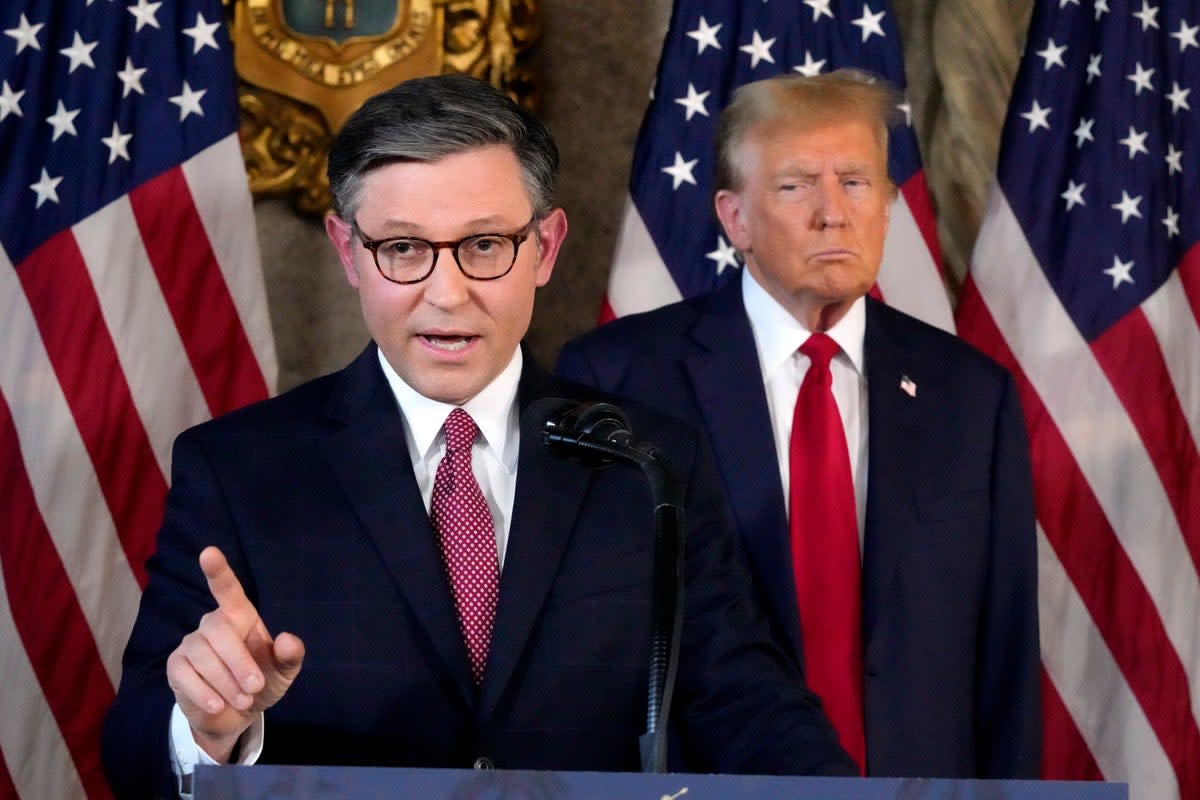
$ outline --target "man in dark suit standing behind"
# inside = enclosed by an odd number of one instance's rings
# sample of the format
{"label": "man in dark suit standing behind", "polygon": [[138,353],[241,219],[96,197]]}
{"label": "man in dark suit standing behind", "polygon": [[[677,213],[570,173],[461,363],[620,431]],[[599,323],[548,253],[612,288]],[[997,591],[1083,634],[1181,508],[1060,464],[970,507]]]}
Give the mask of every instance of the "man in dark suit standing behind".
{"label": "man in dark suit standing behind", "polygon": [[821,697],[845,747],[869,776],[1037,777],[1040,763],[1039,656],[1034,518],[1028,452],[1013,380],[1004,370],[963,342],[867,297],[879,269],[895,186],[887,176],[887,133],[898,99],[886,84],[858,71],[844,70],[811,78],[792,75],[744,85],[720,118],[717,137],[716,213],[745,266],[740,279],[707,296],[611,322],[567,345],[559,358],[559,374],[654,406],[707,430],[764,604],[771,609],[776,637],[803,665],[808,683]]}
{"label": "man in dark suit standing behind", "polygon": [[[174,449],[171,491],[141,607],[125,654],[122,681],[104,732],[104,767],[119,798],[187,795],[195,763],[267,762],[422,766],[636,770],[647,688],[654,516],[648,489],[636,469],[594,470],[551,454],[538,440],[550,397],[581,401],[593,395],[541,373],[521,351],[537,288],[548,280],[568,227],[554,200],[558,152],[544,125],[489,85],[463,75],[411,80],[367,101],[348,121],[331,148],[328,173],[335,206],[325,225],[375,341],[344,370],[181,434]],[[852,767],[795,666],[773,642],[756,607],[708,450],[693,429],[633,405],[627,410],[638,437],[661,446],[686,483],[686,601],[676,696],[679,743],[693,770],[852,774]]]}

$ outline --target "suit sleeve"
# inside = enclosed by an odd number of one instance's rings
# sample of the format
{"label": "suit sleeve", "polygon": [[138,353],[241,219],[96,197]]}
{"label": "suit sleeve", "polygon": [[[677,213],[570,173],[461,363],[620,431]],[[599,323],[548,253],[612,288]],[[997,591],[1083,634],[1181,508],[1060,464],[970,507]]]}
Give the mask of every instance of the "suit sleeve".
{"label": "suit sleeve", "polygon": [[1037,559],[1034,503],[1029,455],[1024,423],[1012,377],[1006,375],[996,426],[994,462],[991,474],[991,547],[988,582],[978,662],[980,673],[976,691],[977,773],[980,778],[1040,778],[1042,720],[1040,686],[1040,653],[1037,602]]}
{"label": "suit sleeve", "polygon": [[690,474],[686,510],[685,617],[677,685],[677,700],[686,768],[732,773],[858,775],[856,768],[839,744],[816,696],[807,689],[796,666],[771,640],[765,618],[752,598],[749,572],[725,504],[711,455],[702,441]]}
{"label": "suit sleeve", "polygon": [[587,386],[608,390],[611,388],[598,385],[598,378],[592,365],[587,358],[583,348],[577,340],[566,343],[560,352],[556,366],[556,374],[564,379]]}
{"label": "suit sleeve", "polygon": [[232,537],[232,522],[218,483],[195,438],[186,433],[178,438],[173,452],[172,481],[155,554],[147,563],[149,578],[123,658],[122,680],[102,732],[102,762],[116,798],[177,797],[178,788],[168,749],[170,717],[175,698],[166,680],[166,658],[215,605],[198,564],[198,552],[210,543],[220,547],[250,594],[240,548]]}
{"label": "suit sleeve", "polygon": [[602,327],[566,344],[561,351],[556,366],[556,373],[563,379],[611,393],[622,394],[621,388],[627,377],[627,373],[637,358],[639,345],[635,340],[636,335],[624,329],[617,331],[608,326]]}

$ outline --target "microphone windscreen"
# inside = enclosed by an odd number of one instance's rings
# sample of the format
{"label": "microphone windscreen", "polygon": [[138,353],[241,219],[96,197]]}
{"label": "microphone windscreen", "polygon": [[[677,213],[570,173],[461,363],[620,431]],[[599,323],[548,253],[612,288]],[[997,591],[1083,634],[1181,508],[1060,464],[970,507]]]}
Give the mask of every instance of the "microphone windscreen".
{"label": "microphone windscreen", "polygon": [[[559,455],[574,458],[593,465],[610,463],[616,452],[630,442],[632,435],[628,418],[620,408],[610,403],[587,401],[558,400],[556,405],[543,401],[537,403],[539,415],[545,407],[545,417],[541,428],[543,444]],[[532,407],[525,413],[531,416]]]}

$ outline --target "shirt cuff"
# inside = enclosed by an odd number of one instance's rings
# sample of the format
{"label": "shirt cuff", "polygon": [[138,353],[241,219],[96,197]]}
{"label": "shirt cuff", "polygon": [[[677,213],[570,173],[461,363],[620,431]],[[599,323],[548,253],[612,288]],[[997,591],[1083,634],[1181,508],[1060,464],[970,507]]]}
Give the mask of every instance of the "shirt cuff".
{"label": "shirt cuff", "polygon": [[[195,768],[198,764],[218,765],[196,742],[192,734],[190,724],[177,703],[173,707],[170,723],[170,750],[173,770],[177,778],[181,800],[192,800],[192,781]],[[258,713],[250,726],[242,735],[234,749],[237,758],[233,763],[240,765],[251,765],[256,763],[261,754],[265,737],[264,714]]]}

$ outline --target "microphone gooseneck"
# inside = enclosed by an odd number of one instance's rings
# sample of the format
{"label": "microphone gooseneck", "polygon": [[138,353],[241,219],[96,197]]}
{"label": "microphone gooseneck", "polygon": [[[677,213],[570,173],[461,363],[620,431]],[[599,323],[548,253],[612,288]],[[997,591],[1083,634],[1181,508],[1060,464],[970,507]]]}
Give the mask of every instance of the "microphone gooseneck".
{"label": "microphone gooseneck", "polygon": [[630,444],[632,437],[629,422],[623,411],[615,405],[599,402],[567,403],[547,416],[543,430],[543,442],[552,450],[561,455],[575,458],[593,467],[622,459],[623,448]]}
{"label": "microphone gooseneck", "polygon": [[621,409],[608,402],[565,402],[547,416],[542,431],[542,443],[559,456],[574,459],[590,467],[598,467],[619,462],[638,467],[648,481],[655,508],[655,532],[653,562],[652,615],[646,731],[640,739],[643,772],[663,773],[667,768],[667,730],[679,651],[683,608],[683,491],[663,453],[653,445],[634,441],[629,420]]}

